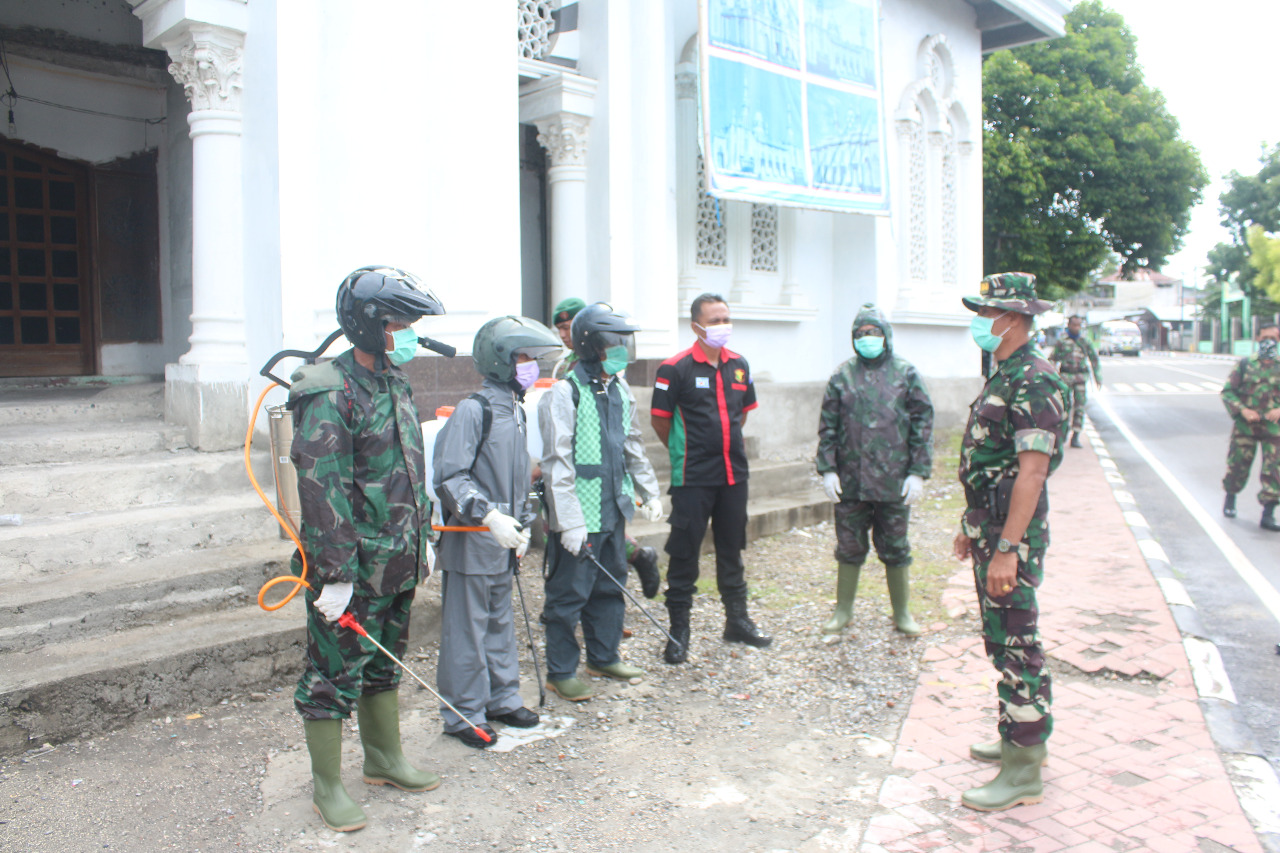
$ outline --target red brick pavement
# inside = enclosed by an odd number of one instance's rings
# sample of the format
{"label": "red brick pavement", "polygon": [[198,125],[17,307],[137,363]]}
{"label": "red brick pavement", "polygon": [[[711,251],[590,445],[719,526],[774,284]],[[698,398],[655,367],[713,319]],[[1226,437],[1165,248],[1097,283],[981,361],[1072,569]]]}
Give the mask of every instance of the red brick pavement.
{"label": "red brick pavement", "polygon": [[1044,803],[987,815],[962,807],[959,794],[994,777],[996,767],[969,759],[968,744],[995,738],[995,671],[986,660],[978,633],[977,605],[970,568],[957,569],[946,600],[950,612],[967,611],[974,636],[926,651],[917,689],[893,759],[900,773],[886,778],[879,795],[884,812],[869,820],[861,851],[1072,851],[1200,851],[1202,838],[1242,852],[1262,849],[1239,804],[1203,718],[1179,632],[1116,501],[1098,457],[1088,448],[1072,450],[1050,481],[1052,538],[1040,600],[1042,631],[1054,678],[1055,735],[1050,739]]}

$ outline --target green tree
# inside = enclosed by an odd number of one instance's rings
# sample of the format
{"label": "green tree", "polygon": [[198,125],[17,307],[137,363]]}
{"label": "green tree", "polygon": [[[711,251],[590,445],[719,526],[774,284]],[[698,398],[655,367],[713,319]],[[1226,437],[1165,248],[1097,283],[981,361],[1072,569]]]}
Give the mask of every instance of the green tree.
{"label": "green tree", "polygon": [[1249,264],[1255,272],[1253,283],[1257,291],[1263,293],[1273,302],[1280,302],[1280,239],[1268,236],[1262,225],[1254,224],[1249,227],[1247,234],[1247,245],[1249,249]]}
{"label": "green tree", "polygon": [[1112,252],[1119,257],[1125,273],[1146,266],[1158,269],[1180,246],[1189,226],[1190,209],[1198,202],[1208,179],[1195,148],[1182,138],[1160,92],[1145,85],[1136,57],[1136,41],[1121,17],[1095,0],[1083,0],[1066,15],[1067,33],[1063,38],[989,55],[983,65],[984,270],[988,273],[1014,269],[1035,273],[1053,297],[1081,289]]}
{"label": "green tree", "polygon": [[[1222,224],[1231,234],[1230,241],[1217,244],[1207,255],[1206,273],[1217,288],[1226,282],[1234,282],[1244,289],[1255,302],[1255,310],[1264,313],[1273,313],[1280,309],[1280,288],[1274,277],[1274,242],[1264,234],[1280,232],[1280,143],[1268,149],[1264,147],[1259,159],[1260,167],[1256,174],[1246,175],[1233,171],[1226,176],[1228,187],[1219,197]],[[1272,270],[1272,278],[1263,278],[1266,270]],[[1265,257],[1256,257],[1261,251]]]}

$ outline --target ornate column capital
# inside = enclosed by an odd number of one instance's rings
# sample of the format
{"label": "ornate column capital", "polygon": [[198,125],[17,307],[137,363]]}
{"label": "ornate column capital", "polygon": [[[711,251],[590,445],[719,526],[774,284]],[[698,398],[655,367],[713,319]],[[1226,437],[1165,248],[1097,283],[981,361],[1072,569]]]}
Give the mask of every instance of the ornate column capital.
{"label": "ornate column capital", "polygon": [[535,124],[539,132],[536,140],[548,151],[551,167],[564,166],[585,166],[590,119],[584,116],[568,113],[563,113],[559,115],[538,120]]}
{"label": "ornate column capital", "polygon": [[215,26],[197,25],[191,27],[180,41],[166,45],[172,61],[168,68],[172,76],[182,85],[194,111],[209,110],[239,112],[242,91],[243,51],[244,35]]}

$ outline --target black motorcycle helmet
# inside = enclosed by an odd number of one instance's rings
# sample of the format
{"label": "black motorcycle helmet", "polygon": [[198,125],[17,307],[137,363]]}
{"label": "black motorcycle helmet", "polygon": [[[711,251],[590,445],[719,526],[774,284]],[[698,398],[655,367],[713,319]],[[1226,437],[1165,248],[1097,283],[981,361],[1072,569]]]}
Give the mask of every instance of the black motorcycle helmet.
{"label": "black motorcycle helmet", "polygon": [[627,348],[629,361],[633,361],[635,356],[634,333],[641,330],[625,313],[616,310],[607,303],[597,302],[582,309],[573,318],[570,332],[573,350],[581,362],[589,364],[600,364],[602,355],[608,348],[621,345]]}
{"label": "black motorcycle helmet", "polygon": [[386,351],[385,326],[390,320],[411,324],[424,315],[443,315],[445,310],[440,300],[413,275],[397,268],[372,264],[355,270],[339,285],[336,301],[336,313],[342,331],[355,347],[369,354],[378,355]]}

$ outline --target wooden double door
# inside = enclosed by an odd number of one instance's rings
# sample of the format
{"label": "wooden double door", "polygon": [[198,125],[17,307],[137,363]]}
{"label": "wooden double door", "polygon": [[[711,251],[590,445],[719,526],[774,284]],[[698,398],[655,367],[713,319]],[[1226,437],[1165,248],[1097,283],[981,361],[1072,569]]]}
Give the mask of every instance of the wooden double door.
{"label": "wooden double door", "polygon": [[0,377],[36,377],[90,375],[98,372],[98,351],[102,343],[157,342],[161,341],[157,208],[154,151],[109,164],[94,166],[65,159],[27,145],[0,139]]}

